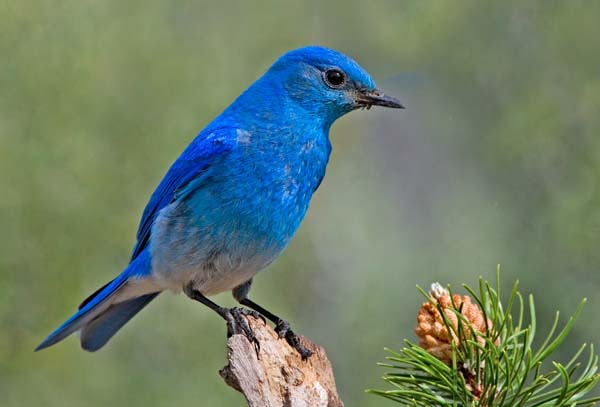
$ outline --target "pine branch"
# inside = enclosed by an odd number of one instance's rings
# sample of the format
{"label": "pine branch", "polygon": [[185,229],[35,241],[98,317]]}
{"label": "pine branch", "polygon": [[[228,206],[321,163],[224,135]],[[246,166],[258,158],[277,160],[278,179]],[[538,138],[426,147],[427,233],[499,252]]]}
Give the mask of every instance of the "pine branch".
{"label": "pine branch", "polygon": [[[551,360],[551,356],[564,341],[571,330],[585,303],[585,298],[561,330],[557,331],[560,317],[557,313],[550,331],[539,348],[532,348],[537,326],[534,300],[531,294],[526,302],[518,290],[518,283],[514,284],[505,308],[500,300],[500,285],[498,272],[495,287],[480,278],[478,292],[466,285],[462,286],[471,296],[453,295],[449,287],[445,289],[436,283],[428,293],[418,287],[427,299],[419,312],[417,332],[420,341],[418,345],[406,340],[404,348],[397,353],[388,349],[387,363],[379,364],[391,370],[382,377],[392,388],[388,390],[368,390],[368,392],[390,399],[407,406],[481,406],[492,407],[591,406],[600,401],[600,397],[585,398],[600,379],[597,373],[598,359],[593,346],[582,345],[565,365]],[[524,322],[528,312],[529,324]]]}

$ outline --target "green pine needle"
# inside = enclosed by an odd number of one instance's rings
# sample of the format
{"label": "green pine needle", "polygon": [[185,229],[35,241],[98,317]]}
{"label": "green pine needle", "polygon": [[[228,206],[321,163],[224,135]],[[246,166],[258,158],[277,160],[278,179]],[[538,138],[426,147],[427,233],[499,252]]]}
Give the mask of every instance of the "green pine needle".
{"label": "green pine needle", "polygon": [[[565,365],[549,359],[569,334],[585,303],[585,298],[560,331],[558,312],[549,332],[538,349],[533,349],[533,343],[536,333],[536,319],[534,299],[530,294],[527,304],[518,290],[518,281],[513,285],[505,310],[500,300],[500,284],[498,272],[494,288],[480,277],[478,292],[466,285],[462,285],[484,314],[484,319],[492,322],[485,333],[476,332],[461,313],[462,304],[456,309],[452,309],[460,322],[455,329],[439,305],[435,302],[448,332],[453,332],[458,341],[452,341],[452,359],[450,366],[407,339],[403,349],[397,352],[386,349],[389,354],[386,358],[387,362],[379,365],[391,370],[382,377],[392,387],[388,390],[367,389],[367,392],[387,398],[406,406],[444,406],[465,407],[469,406],[506,407],[592,406],[600,401],[600,397],[585,398],[600,379],[597,369],[598,359],[593,346],[582,345]],[[416,287],[430,301],[432,297],[421,288]],[[530,323],[525,323],[527,308]]]}

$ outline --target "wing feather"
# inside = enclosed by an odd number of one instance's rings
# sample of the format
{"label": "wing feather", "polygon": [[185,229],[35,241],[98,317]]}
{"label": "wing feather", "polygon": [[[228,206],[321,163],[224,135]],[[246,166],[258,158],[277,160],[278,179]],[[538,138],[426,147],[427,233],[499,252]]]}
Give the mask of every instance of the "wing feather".
{"label": "wing feather", "polygon": [[184,189],[187,185],[203,176],[214,161],[231,151],[237,143],[236,136],[236,129],[228,128],[223,128],[211,131],[202,131],[172,165],[152,195],[142,214],[136,237],[137,241],[132,253],[131,262],[135,259],[149,243],[152,226],[159,212],[165,207],[178,198],[178,192]]}

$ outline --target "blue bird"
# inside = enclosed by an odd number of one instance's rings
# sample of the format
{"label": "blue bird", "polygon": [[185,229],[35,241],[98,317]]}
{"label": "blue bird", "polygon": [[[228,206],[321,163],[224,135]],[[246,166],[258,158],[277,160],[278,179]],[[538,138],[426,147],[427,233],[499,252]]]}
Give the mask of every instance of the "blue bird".
{"label": "blue bird", "polygon": [[[96,291],[81,304],[77,312],[53,332],[35,350],[50,347],[78,330],[82,348],[88,351],[97,351],[126,323],[164,290],[182,291],[189,297],[206,305],[227,321],[228,334],[242,333],[258,346],[244,314],[267,318],[276,324],[275,331],[300,353],[303,358],[310,356],[310,351],[301,345],[288,323],[249,299],[248,295],[253,277],[277,258],[292,238],[307,211],[311,197],[323,179],[330,154],[329,128],[334,121],[350,111],[375,105],[393,108],[404,108],[399,101],[380,92],[370,75],[352,59],[339,52],[323,47],[311,46],[290,51],[283,55],[253,84],[199,134],[172,165],[150,198],[141,218],[130,262],[120,275]],[[232,291],[234,298],[245,307],[223,308],[206,297],[225,291]]]}

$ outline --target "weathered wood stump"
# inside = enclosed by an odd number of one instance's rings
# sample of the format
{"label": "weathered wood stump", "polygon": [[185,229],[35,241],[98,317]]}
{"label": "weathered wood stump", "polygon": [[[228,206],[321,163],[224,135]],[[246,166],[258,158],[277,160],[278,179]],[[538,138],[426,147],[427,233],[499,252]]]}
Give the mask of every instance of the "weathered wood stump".
{"label": "weathered wood stump", "polygon": [[256,337],[260,344],[260,351],[257,357],[255,347],[242,335],[234,335],[228,339],[228,365],[221,369],[219,373],[228,385],[241,392],[245,397],[250,407],[344,407],[338,395],[331,365],[323,348],[314,344],[304,337],[300,337],[301,343],[313,352],[312,356],[305,361],[301,359],[300,355],[275,333],[273,329],[262,321],[251,317],[247,317]]}

